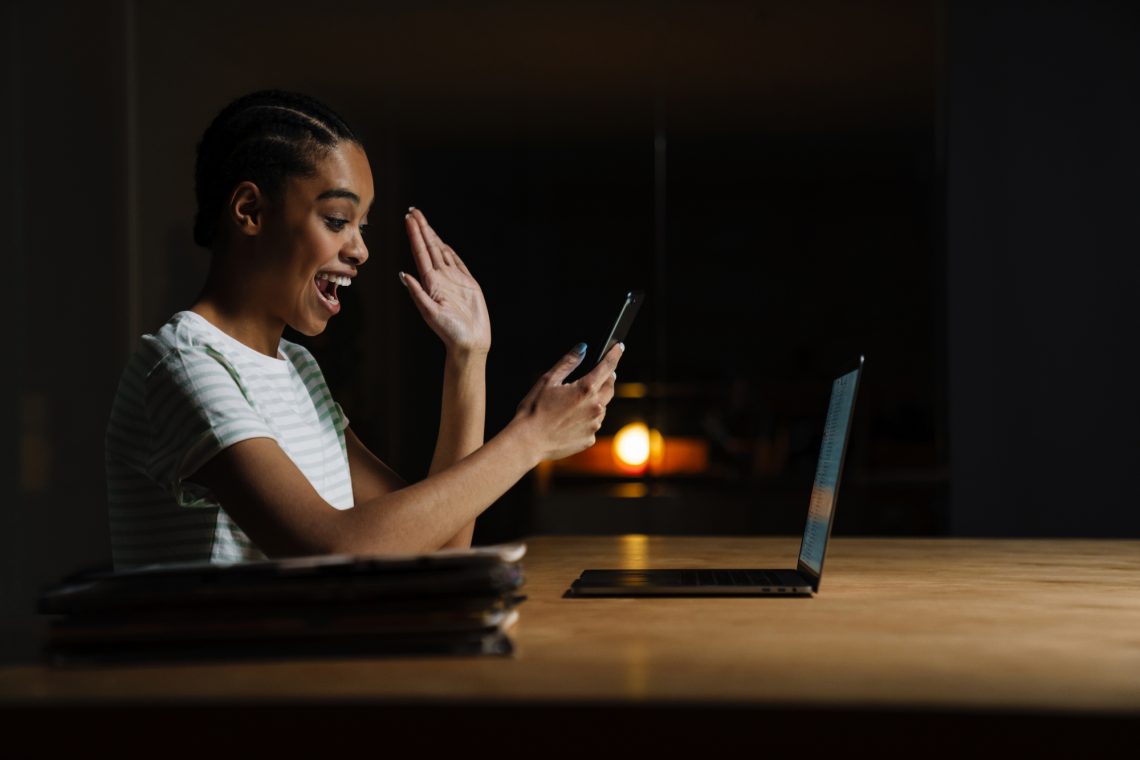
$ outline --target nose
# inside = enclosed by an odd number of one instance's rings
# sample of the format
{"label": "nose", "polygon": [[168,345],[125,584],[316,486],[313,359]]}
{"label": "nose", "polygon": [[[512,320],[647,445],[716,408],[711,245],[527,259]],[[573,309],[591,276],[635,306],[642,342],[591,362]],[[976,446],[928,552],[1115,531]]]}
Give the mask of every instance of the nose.
{"label": "nose", "polygon": [[369,255],[367,248],[359,231],[346,243],[345,247],[341,252],[341,256],[345,261],[350,262],[357,267],[363,265],[367,260]]}

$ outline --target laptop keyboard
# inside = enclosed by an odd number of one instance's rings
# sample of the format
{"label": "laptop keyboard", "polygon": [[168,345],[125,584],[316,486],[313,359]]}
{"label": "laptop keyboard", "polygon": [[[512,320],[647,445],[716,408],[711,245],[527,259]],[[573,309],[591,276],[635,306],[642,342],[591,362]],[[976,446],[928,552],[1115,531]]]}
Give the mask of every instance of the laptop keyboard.
{"label": "laptop keyboard", "polygon": [[774,586],[781,585],[780,581],[774,574],[762,571],[750,570],[703,570],[684,573],[686,585],[710,586],[715,585],[738,586]]}

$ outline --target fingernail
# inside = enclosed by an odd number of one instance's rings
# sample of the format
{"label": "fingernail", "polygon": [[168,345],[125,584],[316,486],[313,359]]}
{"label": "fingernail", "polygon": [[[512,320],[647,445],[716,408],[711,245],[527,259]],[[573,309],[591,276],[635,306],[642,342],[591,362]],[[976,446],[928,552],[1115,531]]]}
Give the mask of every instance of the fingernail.
{"label": "fingernail", "polygon": [[406,288],[408,287],[405,277],[405,273],[401,271],[397,273],[402,285]]}
{"label": "fingernail", "polygon": [[410,212],[405,214],[405,220],[409,218],[411,215],[411,213]]}
{"label": "fingernail", "polygon": [[617,376],[616,371],[612,372],[612,376],[616,381]]}
{"label": "fingernail", "polygon": [[624,342],[623,344],[623,342],[618,344],[619,348],[619,349],[623,354],[625,350]]}
{"label": "fingernail", "polygon": [[408,214],[412,214],[410,213],[413,212],[415,208],[414,206],[409,206],[408,209]]}
{"label": "fingernail", "polygon": [[580,355],[586,354],[587,347],[587,343],[581,342],[575,346],[573,350]]}

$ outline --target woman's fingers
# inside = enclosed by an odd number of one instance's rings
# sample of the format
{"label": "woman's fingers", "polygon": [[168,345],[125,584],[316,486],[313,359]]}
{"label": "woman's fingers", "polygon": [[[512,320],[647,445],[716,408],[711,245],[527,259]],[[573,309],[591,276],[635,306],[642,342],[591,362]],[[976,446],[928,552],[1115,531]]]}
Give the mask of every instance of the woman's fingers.
{"label": "woman's fingers", "polygon": [[597,393],[604,383],[613,379],[613,374],[624,352],[624,343],[618,343],[613,346],[599,364],[579,381],[588,387],[592,393]]}
{"label": "woman's fingers", "polygon": [[450,264],[444,251],[444,246],[441,240],[428,223],[425,216],[420,210],[413,207],[409,211],[411,217],[416,223],[421,238],[435,267],[439,268]]}
{"label": "woman's fingers", "polygon": [[451,263],[459,269],[465,274],[473,278],[469,270],[453,248],[445,244],[443,247],[444,252],[450,257]]}
{"label": "woman's fingers", "polygon": [[537,414],[549,443],[549,449],[544,456],[556,459],[578,452],[594,444],[607,412],[607,407],[614,395],[615,377],[614,370],[624,350],[624,346],[614,346],[601,363],[582,379],[571,384],[563,384],[565,379],[582,361],[586,353],[584,344],[578,344],[560,359],[533,387],[518,407],[520,413]]}
{"label": "woman's fingers", "polygon": [[400,272],[399,277],[401,281],[408,290],[414,303],[420,311],[422,316],[427,320],[437,306],[435,302],[426,292],[416,278],[408,273]]}
{"label": "woman's fingers", "polygon": [[431,250],[438,252],[443,262],[448,265],[453,265],[454,261],[453,257],[454,253],[451,248],[444,243],[428,222],[425,215],[417,209],[413,209],[421,223],[425,238]]}
{"label": "woman's fingers", "polygon": [[433,259],[419,223],[413,213],[409,212],[405,219],[407,233],[411,243],[413,256],[418,270],[422,276],[438,266]]}
{"label": "woman's fingers", "polygon": [[613,398],[615,394],[615,389],[616,379],[612,373],[610,378],[604,382],[598,393],[599,399],[604,406],[607,406]]}
{"label": "woman's fingers", "polygon": [[425,267],[429,261],[432,267],[437,269],[449,266],[454,266],[466,275],[473,278],[470,271],[452,247],[444,243],[427,221],[426,216],[418,209],[412,207],[407,214],[408,233],[413,242],[413,248],[417,253],[417,264],[422,274],[426,271]]}
{"label": "woman's fingers", "polygon": [[551,387],[561,385],[562,381],[580,362],[585,353],[585,343],[579,343],[566,354],[546,373],[538,380],[519,404],[519,409],[530,409],[544,390]]}
{"label": "woman's fingers", "polygon": [[561,385],[565,379],[581,362],[585,355],[586,349],[586,343],[579,343],[558,361],[549,374],[549,385]]}

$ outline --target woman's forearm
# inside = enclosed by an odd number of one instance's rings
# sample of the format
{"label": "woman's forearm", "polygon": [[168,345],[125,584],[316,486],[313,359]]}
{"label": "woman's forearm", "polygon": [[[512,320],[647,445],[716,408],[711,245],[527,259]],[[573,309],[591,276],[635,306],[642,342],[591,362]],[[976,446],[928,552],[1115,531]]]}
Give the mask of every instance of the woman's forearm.
{"label": "woman's forearm", "polygon": [[[486,353],[449,352],[445,361],[443,388],[438,438],[428,476],[442,472],[483,446],[484,437],[486,385],[485,381]],[[444,548],[470,547],[474,528],[474,519],[464,525],[443,543]]]}
{"label": "woman's forearm", "polygon": [[486,384],[485,380],[486,354],[467,355],[449,352],[445,364],[440,420],[437,442],[429,471],[429,476],[446,469],[482,446],[484,441]]}
{"label": "woman's forearm", "polygon": [[460,461],[420,482],[367,501],[337,515],[342,527],[331,550],[344,553],[425,552],[437,549],[473,522],[477,516],[538,463],[535,444],[526,421],[516,420],[499,434]]}
{"label": "woman's forearm", "polygon": [[[580,380],[566,385],[564,378],[582,360],[579,351],[568,352],[539,380],[523,400],[515,417],[501,433],[456,463],[415,484],[390,490],[373,488],[350,509],[337,509],[328,503],[273,438],[254,437],[229,445],[192,474],[192,480],[210,490],[257,546],[269,556],[356,553],[419,553],[438,550],[543,459],[558,459],[592,446],[613,392],[613,371],[621,356],[615,348],[602,363]],[[359,460],[363,447],[353,435],[348,439]]]}

